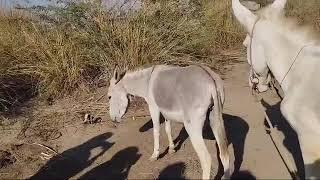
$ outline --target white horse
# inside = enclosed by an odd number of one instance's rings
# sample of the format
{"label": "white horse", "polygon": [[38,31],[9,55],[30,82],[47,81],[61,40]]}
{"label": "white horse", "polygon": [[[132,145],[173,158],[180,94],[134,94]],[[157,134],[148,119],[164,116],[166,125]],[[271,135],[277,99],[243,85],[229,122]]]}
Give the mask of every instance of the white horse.
{"label": "white horse", "polygon": [[281,104],[281,112],[295,130],[298,136],[301,148],[305,166],[305,177],[308,179],[320,179],[320,139],[320,100],[320,85],[319,81],[320,73],[320,41],[310,29],[305,27],[300,27],[291,19],[284,17],[284,8],[286,4],[286,0],[276,0],[269,6],[261,10],[255,15],[241,4],[238,0],[232,0],[232,6],[234,14],[238,20],[245,28],[247,35],[244,44],[247,48],[247,53],[248,61],[251,65],[250,78],[251,84],[256,85],[256,89],[260,92],[267,91],[270,78],[270,72],[274,75],[275,79],[280,83],[284,93],[284,98]]}
{"label": "white horse", "polygon": [[193,146],[200,160],[201,165],[203,172],[202,179],[210,179],[211,161],[211,157],[206,146],[202,135],[202,131],[207,114],[209,112],[210,125],[215,136],[220,152],[220,158],[224,167],[225,177],[230,176],[229,167],[229,155],[227,145],[227,139],[224,124],[222,117],[222,108],[224,100],[224,93],[222,81],[219,76],[207,67],[201,66],[192,66],[184,67],[159,65],[133,72],[128,72],[121,76],[116,69],[112,78],[111,78],[108,92],[110,107],[110,116],[113,121],[120,122],[122,117],[125,113],[128,106],[128,95],[140,96],[144,98],[148,104],[150,113],[152,118],[154,135],[154,151],[150,159],[155,161],[159,155],[159,119],[161,113],[165,119],[165,129],[168,137],[170,153],[174,152],[174,145],[171,134],[170,119],[184,123],[185,128],[190,137]]}

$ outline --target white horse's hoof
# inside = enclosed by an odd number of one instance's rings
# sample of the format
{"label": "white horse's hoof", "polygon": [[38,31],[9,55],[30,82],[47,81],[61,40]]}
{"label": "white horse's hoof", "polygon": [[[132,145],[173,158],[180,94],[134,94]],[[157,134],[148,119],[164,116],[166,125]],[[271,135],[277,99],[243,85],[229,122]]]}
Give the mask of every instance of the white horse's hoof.
{"label": "white horse's hoof", "polygon": [[169,154],[174,154],[176,152],[174,148],[169,148]]}

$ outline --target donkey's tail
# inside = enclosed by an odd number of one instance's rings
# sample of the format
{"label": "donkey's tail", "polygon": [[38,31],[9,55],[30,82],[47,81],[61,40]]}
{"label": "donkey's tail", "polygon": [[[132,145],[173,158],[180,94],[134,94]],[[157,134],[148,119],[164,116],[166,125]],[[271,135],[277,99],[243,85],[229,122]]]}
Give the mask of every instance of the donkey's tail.
{"label": "donkey's tail", "polygon": [[212,92],[212,96],[214,104],[212,109],[209,114],[210,125],[215,136],[219,149],[220,155],[220,159],[223,165],[224,169],[224,177],[229,179],[230,175],[230,159],[228,149],[228,141],[227,139],[225,127],[223,119],[223,108],[224,94],[224,90],[221,84],[214,79],[214,82],[215,86],[213,91]]}
{"label": "donkey's tail", "polygon": [[222,106],[223,107],[225,100],[224,85],[223,81],[219,75],[213,71],[208,67],[206,66],[200,65],[200,67],[208,73],[208,76],[209,74],[214,82],[215,86],[215,87],[219,93],[221,98],[220,97]]}
{"label": "donkey's tail", "polygon": [[228,141],[227,139],[225,127],[223,119],[223,106],[225,99],[223,81],[219,75],[214,72],[208,67],[200,65],[201,68],[206,71],[211,78],[214,85],[212,92],[213,106],[212,110],[210,110],[209,115],[210,125],[213,132],[215,136],[219,149],[220,155],[220,159],[223,165],[224,169],[224,177],[229,179],[230,175],[230,159],[228,149]]}

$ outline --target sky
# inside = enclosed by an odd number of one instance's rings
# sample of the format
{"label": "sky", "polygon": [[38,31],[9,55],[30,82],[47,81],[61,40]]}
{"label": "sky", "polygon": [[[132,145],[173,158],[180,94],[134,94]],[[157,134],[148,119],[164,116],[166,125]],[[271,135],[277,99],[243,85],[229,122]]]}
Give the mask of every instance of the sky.
{"label": "sky", "polygon": [[29,6],[36,5],[43,5],[47,4],[48,1],[46,0],[0,0],[1,4],[4,5],[5,3],[6,7],[13,7],[19,4],[20,5],[25,6],[25,5]]}
{"label": "sky", "polygon": [[[2,7],[11,8],[18,5],[25,6],[44,5],[48,4],[49,1],[47,0],[0,0],[1,6]],[[103,0],[103,4],[108,8],[113,7],[118,7],[122,6],[122,7],[123,8],[126,9],[130,8],[137,9],[141,6],[140,0]],[[124,6],[121,5],[123,5],[124,2],[126,2]]]}

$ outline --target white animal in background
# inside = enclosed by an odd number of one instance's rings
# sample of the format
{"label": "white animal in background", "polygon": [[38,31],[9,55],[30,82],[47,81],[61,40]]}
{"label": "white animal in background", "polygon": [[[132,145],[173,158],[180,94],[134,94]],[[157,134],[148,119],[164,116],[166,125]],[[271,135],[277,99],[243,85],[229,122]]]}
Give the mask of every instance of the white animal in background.
{"label": "white animal in background", "polygon": [[304,161],[305,169],[305,177],[308,179],[320,179],[320,85],[319,81],[320,73],[320,41],[311,30],[305,27],[300,27],[291,19],[284,17],[284,9],[286,4],[286,0],[276,0],[270,5],[260,10],[256,15],[250,11],[237,0],[232,0],[232,5],[234,14],[238,20],[245,28],[247,35],[244,44],[247,48],[247,53],[248,61],[251,66],[250,77],[251,81],[255,84],[258,91],[262,92],[267,90],[271,72],[282,87],[284,94],[284,98],[281,104],[281,111],[284,116],[297,133]]}

